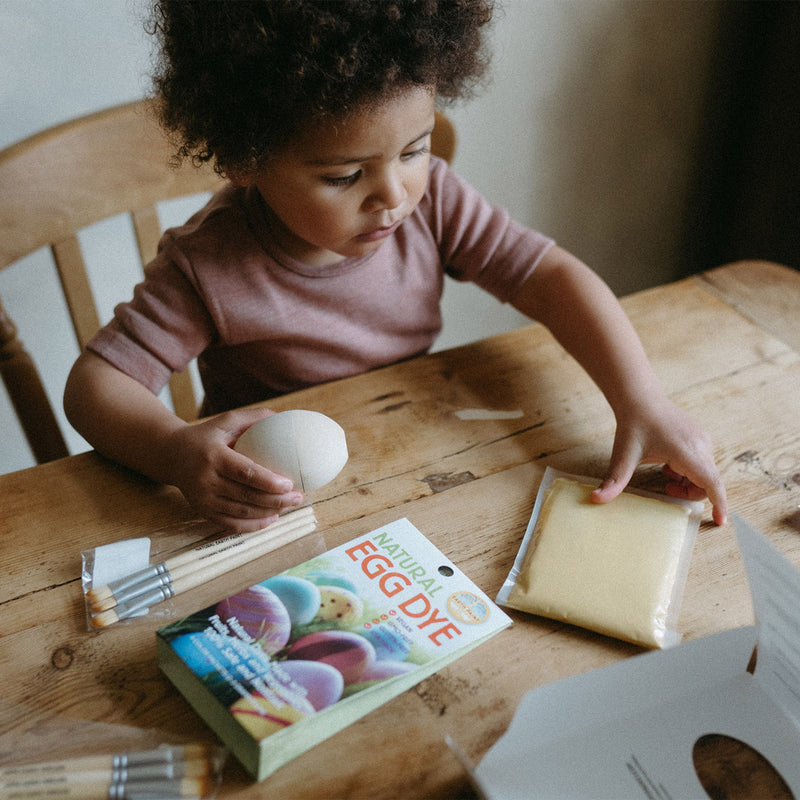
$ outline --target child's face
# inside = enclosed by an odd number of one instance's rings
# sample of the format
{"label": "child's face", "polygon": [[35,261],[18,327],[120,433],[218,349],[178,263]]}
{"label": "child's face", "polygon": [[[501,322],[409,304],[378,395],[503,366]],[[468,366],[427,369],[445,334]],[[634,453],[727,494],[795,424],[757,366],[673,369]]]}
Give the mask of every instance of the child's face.
{"label": "child's face", "polygon": [[257,186],[271,212],[271,220],[279,243],[289,255],[309,265],[322,266],[350,257],[363,256],[379,248],[411,213],[420,201],[427,187],[430,137],[434,122],[434,92],[425,88],[412,88],[385,102],[369,107],[333,125],[320,125],[307,131],[268,163],[266,168],[246,182]]}

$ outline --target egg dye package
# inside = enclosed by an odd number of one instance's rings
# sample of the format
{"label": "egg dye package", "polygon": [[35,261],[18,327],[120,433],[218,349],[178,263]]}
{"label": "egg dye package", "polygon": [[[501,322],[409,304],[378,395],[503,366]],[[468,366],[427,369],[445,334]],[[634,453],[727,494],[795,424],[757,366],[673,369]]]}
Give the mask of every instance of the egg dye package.
{"label": "egg dye package", "polygon": [[608,504],[594,504],[589,496],[599,482],[595,479],[566,474],[548,467],[539,489],[533,512],[514,565],[496,599],[500,605],[561,621],[650,648],[664,648],[678,643],[681,637],[675,630],[703,504],[629,489]]}
{"label": "egg dye package", "polygon": [[410,521],[403,517],[220,599],[157,631],[157,658],[162,671],[256,780],[263,780],[276,769],[366,715],[504,629],[512,622],[455,564],[445,557]]}

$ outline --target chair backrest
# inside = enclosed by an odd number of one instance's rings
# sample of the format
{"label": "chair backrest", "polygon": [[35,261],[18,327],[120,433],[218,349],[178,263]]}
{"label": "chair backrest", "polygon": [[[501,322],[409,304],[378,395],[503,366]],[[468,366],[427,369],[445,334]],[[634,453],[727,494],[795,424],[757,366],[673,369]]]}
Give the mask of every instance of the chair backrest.
{"label": "chair backrest", "polygon": [[[173,150],[150,113],[148,101],[138,101],[74,120],[39,133],[0,152],[0,271],[45,245],[51,250],[79,347],[83,347],[101,325],[78,240],[78,232],[92,224],[125,213],[130,215],[142,264],[153,258],[161,232],[156,209],[157,202],[219,188],[223,183],[210,167],[198,169],[189,164],[176,169],[169,165]],[[34,365],[16,335],[16,327],[0,305],[0,370],[12,404],[38,463],[67,455],[67,448]],[[172,378],[170,389],[176,413],[190,420],[198,413],[188,372]]]}
{"label": "chair backrest", "polygon": [[[174,150],[153,118],[147,99],[88,115],[42,132],[0,151],[0,271],[43,246],[51,250],[79,347],[83,348],[101,324],[79,244],[78,232],[90,225],[121,214],[130,214],[142,266],[154,257],[161,233],[156,204],[167,200],[217,189],[223,184],[211,167],[185,164],[177,168],[169,164]],[[37,463],[68,455],[67,447],[33,361],[19,340],[16,327],[0,303],[0,374]],[[195,419],[198,407],[190,375],[187,371],[171,378],[170,392],[175,412],[185,420]],[[449,120],[438,112],[432,147],[434,153],[450,161],[455,149],[455,132]]]}

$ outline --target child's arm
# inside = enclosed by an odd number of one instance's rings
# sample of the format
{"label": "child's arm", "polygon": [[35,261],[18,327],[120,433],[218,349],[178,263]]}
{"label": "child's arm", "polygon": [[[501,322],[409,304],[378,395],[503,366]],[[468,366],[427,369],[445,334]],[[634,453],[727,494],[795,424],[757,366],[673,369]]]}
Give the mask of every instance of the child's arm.
{"label": "child's arm", "polygon": [[555,337],[588,373],[605,395],[616,417],[617,427],[608,474],[592,498],[597,502],[609,502],[624,489],[637,466],[642,463],[666,463],[665,472],[674,479],[667,487],[668,493],[697,500],[707,495],[712,503],[715,523],[724,524],[727,512],[726,492],[714,460],[709,438],[700,427],[668,399],[651,367],[636,333],[613,293],[601,279],[579,260],[561,248],[554,246],[548,250],[514,301],[517,309],[548,327]]}
{"label": "child's arm", "polygon": [[84,438],[102,454],[157,481],[178,487],[192,506],[206,517],[225,526],[240,531],[256,530],[273,522],[279,511],[298,504],[302,498],[288,479],[273,473],[233,450],[232,446],[246,428],[270,413],[264,409],[233,411],[190,426],[171,412],[150,391],[97,355],[87,351],[79,357],[69,376],[63,404],[69,421]]}

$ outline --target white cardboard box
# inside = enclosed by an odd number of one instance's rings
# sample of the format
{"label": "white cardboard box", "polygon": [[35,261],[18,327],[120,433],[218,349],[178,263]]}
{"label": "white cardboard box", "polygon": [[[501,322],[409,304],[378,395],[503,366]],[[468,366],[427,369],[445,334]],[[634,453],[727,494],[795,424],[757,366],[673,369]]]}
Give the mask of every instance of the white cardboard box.
{"label": "white cardboard box", "polygon": [[[674,800],[678,798],[708,798],[695,772],[692,755],[695,742],[706,734],[720,734],[738,739],[755,749],[771,763],[796,796],[800,798],[800,572],[769,545],[768,540],[739,518],[734,520],[752,594],[757,624],[688,642],[663,651],[655,651],[533,690],[524,696],[506,733],[489,751],[473,773],[479,788],[489,800],[583,798]],[[756,643],[758,656],[754,673],[746,671]]]}

